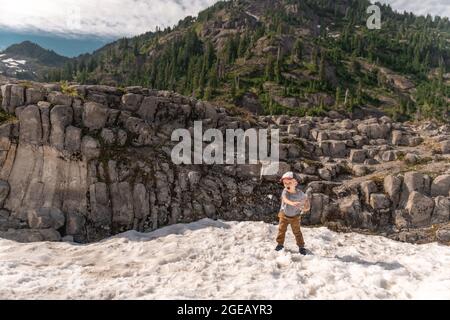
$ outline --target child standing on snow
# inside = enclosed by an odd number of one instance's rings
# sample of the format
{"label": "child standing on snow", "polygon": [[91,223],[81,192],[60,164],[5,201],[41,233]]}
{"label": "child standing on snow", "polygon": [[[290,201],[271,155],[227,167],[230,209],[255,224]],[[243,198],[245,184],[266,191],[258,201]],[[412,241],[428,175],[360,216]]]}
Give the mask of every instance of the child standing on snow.
{"label": "child standing on snow", "polygon": [[281,181],[285,188],[282,194],[282,203],[280,211],[278,215],[279,219],[279,228],[278,235],[276,240],[278,244],[275,250],[280,252],[284,247],[285,237],[288,226],[290,225],[296,239],[297,244],[299,247],[299,251],[302,255],[306,255],[305,245],[301,229],[300,223],[301,211],[310,211],[310,202],[306,194],[301,191],[302,190],[297,189],[298,183],[294,176],[293,172],[288,172],[283,175]]}

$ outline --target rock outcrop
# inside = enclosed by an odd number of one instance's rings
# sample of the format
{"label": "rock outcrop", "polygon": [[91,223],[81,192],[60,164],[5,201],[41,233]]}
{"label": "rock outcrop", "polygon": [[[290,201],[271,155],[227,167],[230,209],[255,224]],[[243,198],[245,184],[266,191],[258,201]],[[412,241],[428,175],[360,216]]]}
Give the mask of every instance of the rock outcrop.
{"label": "rock outcrop", "polygon": [[[0,237],[21,241],[57,241],[68,236],[78,242],[92,242],[131,229],[142,231],[153,230],[169,224],[194,221],[205,217],[232,220],[252,220],[275,221],[281,190],[278,180],[283,171],[293,170],[311,197],[311,211],[302,219],[305,225],[322,224],[337,230],[355,230],[375,232],[400,240],[415,242],[437,240],[436,236],[421,230],[435,224],[445,227],[449,222],[449,157],[439,150],[439,167],[433,175],[413,169],[412,163],[400,160],[423,140],[421,131],[410,125],[392,122],[388,117],[357,120],[335,118],[255,116],[224,108],[169,92],[136,87],[121,89],[104,86],[70,86],[70,95],[65,93],[56,85],[42,85],[24,86],[20,84],[4,84],[1,88],[3,110],[18,118],[0,125]],[[170,156],[174,143],[170,139],[175,128],[193,130],[194,121],[202,121],[203,129],[214,128],[219,130],[256,128],[280,130],[280,159],[278,175],[266,176],[269,166],[262,164],[224,165],[173,165]],[[445,139],[439,129],[433,129],[428,138]],[[424,154],[416,154],[415,165],[423,162]],[[438,237],[445,240],[446,234],[443,230]]]}

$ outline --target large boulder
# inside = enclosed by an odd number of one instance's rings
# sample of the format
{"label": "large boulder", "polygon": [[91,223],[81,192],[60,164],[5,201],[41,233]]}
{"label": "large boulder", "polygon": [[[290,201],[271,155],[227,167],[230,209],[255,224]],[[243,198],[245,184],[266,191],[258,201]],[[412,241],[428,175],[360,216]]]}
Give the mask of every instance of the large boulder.
{"label": "large boulder", "polygon": [[82,133],[80,128],[70,126],[66,128],[65,143],[65,149],[73,153],[79,152],[81,149],[81,135]]}
{"label": "large boulder", "polygon": [[142,102],[140,107],[137,112],[138,115],[147,122],[151,123],[155,120],[155,116],[158,109],[158,107],[159,101],[157,97],[149,96],[151,97],[145,97]]}
{"label": "large boulder", "polygon": [[332,177],[332,173],[329,169],[325,168],[321,168],[317,170],[319,171],[318,172],[319,176],[322,180],[331,181],[333,176]]}
{"label": "large boulder", "polygon": [[81,144],[81,153],[87,161],[94,159],[99,157],[101,152],[100,146],[97,140],[90,136],[85,135],[82,139]]}
{"label": "large boulder", "polygon": [[50,144],[61,151],[64,147],[65,137],[65,131],[66,127],[72,123],[73,117],[73,109],[69,106],[61,105],[57,105],[51,109],[50,114],[51,133],[50,134]]}
{"label": "large boulder", "polygon": [[343,129],[348,130],[352,129],[354,125],[353,126],[353,122],[349,119],[345,119],[338,125]]}
{"label": "large boulder", "polygon": [[110,185],[111,198],[112,202],[113,220],[113,224],[117,227],[124,227],[130,229],[133,225],[135,216],[134,214],[133,197],[131,188],[128,182],[122,182],[118,183],[114,183]]}
{"label": "large boulder", "polygon": [[353,142],[356,148],[362,148],[369,143],[367,137],[359,135],[354,135],[352,139]]}
{"label": "large boulder", "polygon": [[442,175],[435,178],[431,185],[431,195],[432,197],[441,196],[448,196],[450,191],[450,174],[445,174],[447,175]]}
{"label": "large boulder", "polygon": [[389,175],[385,177],[384,182],[384,190],[386,193],[390,198],[394,209],[398,206],[400,199],[401,188],[402,184],[402,180],[398,177],[396,177],[392,175]]}
{"label": "large boulder", "polygon": [[448,228],[443,228],[439,229],[436,233],[436,240],[441,243],[443,244],[450,245],[450,228],[446,227]]}
{"label": "large boulder", "polygon": [[435,203],[431,222],[434,224],[441,223],[445,223],[449,222],[450,210],[450,198],[442,196],[439,196],[434,199]]}
{"label": "large boulder", "polygon": [[76,212],[71,212],[67,214],[66,229],[66,235],[70,235],[75,237],[73,238],[83,238],[85,231],[86,218],[80,213]]}
{"label": "large boulder", "polygon": [[413,153],[407,153],[404,157],[404,161],[406,164],[413,165],[417,164],[419,162],[420,158],[419,156]]}
{"label": "large boulder", "polygon": [[412,191],[409,195],[408,200],[406,205],[406,209],[408,212],[411,219],[411,223],[413,227],[424,227],[430,225],[431,221],[431,216],[433,212],[434,206],[434,200],[416,191]]}
{"label": "large boulder", "polygon": [[409,219],[407,210],[404,209],[394,210],[393,218],[395,227],[399,230],[408,228],[410,224],[409,222],[410,218]]}
{"label": "large boulder", "polygon": [[415,191],[424,194],[428,194],[430,185],[429,186],[430,181],[430,177],[418,172],[408,172],[404,174],[401,199],[402,205],[405,205],[411,192]]}
{"label": "large boulder", "polygon": [[370,139],[386,139],[390,129],[389,125],[385,124],[372,123],[370,124],[359,124],[357,128],[361,135],[367,136]]}
{"label": "large boulder", "polygon": [[113,130],[107,128],[103,128],[101,132],[100,136],[104,144],[109,145],[107,146],[115,145],[113,144],[117,141],[116,140],[115,134]]}
{"label": "large boulder", "polygon": [[11,216],[9,211],[1,208],[0,213],[0,231],[6,231],[10,229],[20,229],[24,227],[25,227],[24,223],[18,219],[14,217]]}
{"label": "large boulder", "polygon": [[353,133],[352,131],[344,130],[332,130],[334,131],[329,131],[329,137],[333,139],[334,140],[346,141],[350,141],[352,139]]}
{"label": "large boulder", "polygon": [[441,144],[441,150],[442,154],[450,154],[450,140],[446,140],[448,141],[442,141]]}
{"label": "large boulder", "polygon": [[49,241],[56,242],[61,241],[61,236],[59,232],[53,229],[20,229],[16,230],[14,229],[10,229],[4,232],[0,232],[0,238],[2,238],[22,243],[36,242]]}
{"label": "large boulder", "polygon": [[50,119],[50,114],[51,104],[47,102],[39,101],[38,105],[40,112],[41,117],[42,133],[42,143],[47,144],[49,141],[51,128]]}
{"label": "large boulder", "polygon": [[57,208],[41,208],[37,209],[33,209],[28,211],[28,223],[31,229],[37,229],[49,229],[47,228],[57,229],[61,228],[65,223],[65,216],[63,212]]}
{"label": "large boulder", "polygon": [[73,98],[70,96],[62,93],[58,91],[53,91],[48,94],[47,99],[50,103],[54,105],[58,105],[71,106],[72,104]]}
{"label": "large boulder", "polygon": [[144,185],[142,184],[137,184],[134,186],[133,193],[133,205],[134,209],[135,217],[140,220],[144,219],[150,214],[149,201],[149,196],[147,191]]}
{"label": "large boulder", "polygon": [[25,103],[25,89],[23,86],[19,85],[12,85],[10,91],[11,89],[10,96],[9,105],[7,109],[8,113],[14,113],[15,109],[20,106],[23,106]]}
{"label": "large boulder", "polygon": [[329,205],[330,199],[327,195],[319,193],[313,193],[310,200],[311,201],[310,218],[310,223],[314,225],[317,224],[323,223],[327,216],[327,212],[329,208]]}
{"label": "large boulder", "polygon": [[395,161],[396,159],[396,155],[394,151],[386,151],[382,154],[381,158],[383,162],[388,162]]}
{"label": "large boulder", "polygon": [[[82,117],[84,106],[83,101],[80,99],[75,99],[73,103],[72,102],[73,114],[73,122],[75,126],[80,127],[82,126]],[[120,112],[118,109],[117,112]]]}
{"label": "large boulder", "polygon": [[89,215],[90,220],[97,226],[110,227],[112,220],[112,213],[110,203],[110,199],[106,183],[101,182],[97,182],[99,183],[92,184],[89,189],[90,201],[90,207],[91,209]]}
{"label": "large boulder", "polygon": [[206,119],[210,119],[213,124],[217,124],[218,116],[217,108],[211,104],[205,102],[204,105],[205,105],[205,109],[204,118]]}
{"label": "large boulder", "polygon": [[381,210],[385,210],[389,208],[391,204],[389,199],[385,194],[377,193],[372,193],[370,196],[370,205],[373,209],[377,211]]}
{"label": "large boulder", "polygon": [[303,138],[308,139],[310,134],[310,130],[311,128],[310,124],[306,123],[303,123],[298,126],[299,130],[299,134],[301,138]]}
{"label": "large boulder", "polygon": [[122,104],[124,109],[128,111],[136,112],[139,108],[142,102],[143,98],[143,96],[139,94],[129,93],[122,96]]}
{"label": "large boulder", "polygon": [[393,130],[391,136],[391,141],[392,145],[397,145],[397,146],[401,145],[405,145],[403,137],[403,132],[399,130]]}
{"label": "large boulder", "polygon": [[319,129],[314,129],[310,131],[313,138],[314,139],[318,142],[320,143],[321,142],[328,140],[328,133],[324,131],[319,131]]}
{"label": "large boulder", "polygon": [[124,126],[124,128],[131,133],[134,134],[138,135],[146,126],[148,126],[142,119],[135,117],[130,117],[125,121]]}
{"label": "large boulder", "polygon": [[343,198],[338,201],[339,210],[341,215],[349,226],[356,228],[365,229],[369,229],[371,226],[371,220],[367,214],[367,213],[363,212],[362,207],[361,201],[357,195],[351,195],[351,196]]}
{"label": "large boulder", "polygon": [[376,193],[378,190],[378,188],[375,182],[371,180],[367,180],[369,181],[365,181],[360,184],[361,194],[362,192],[364,202],[368,204],[370,203],[370,197],[372,193]]}
{"label": "large boulder", "polygon": [[366,150],[358,149],[352,149],[350,152],[350,161],[353,163],[364,163],[364,162],[366,159],[367,154]]}
{"label": "large boulder", "polygon": [[42,140],[42,128],[41,117],[39,109],[36,105],[29,105],[23,109],[19,116],[20,126],[20,134],[19,138],[20,142],[24,143],[28,143],[36,145],[40,144]]}
{"label": "large boulder", "polygon": [[331,140],[323,140],[325,141],[320,141],[319,146],[321,150],[323,155],[326,156],[337,158],[343,158],[347,156],[347,147],[345,141]]}
{"label": "large boulder", "polygon": [[7,84],[2,86],[1,87],[2,106],[2,107],[4,111],[8,112],[8,107],[10,102],[11,94],[11,89],[12,85],[11,84]]}
{"label": "large boulder", "polygon": [[300,130],[298,124],[290,124],[289,126],[288,124],[287,133],[290,135],[298,136],[300,132]]}
{"label": "large boulder", "polygon": [[85,103],[82,117],[83,119],[83,125],[91,130],[96,130],[100,129],[104,127],[107,121],[108,117],[108,107],[104,105],[98,103],[92,102]]}
{"label": "large boulder", "polygon": [[6,123],[1,125],[0,126],[0,151],[3,152],[7,152],[10,150],[11,144],[11,138],[12,132],[15,126],[11,123]]}
{"label": "large boulder", "polygon": [[26,91],[26,104],[30,105],[32,104],[36,104],[40,101],[44,100],[44,93],[43,91],[36,88],[27,88]]}
{"label": "large boulder", "polygon": [[353,175],[354,175],[357,177],[362,177],[367,175],[368,173],[369,175],[369,169],[366,165],[362,165],[358,164],[357,165],[353,165],[352,168]]}

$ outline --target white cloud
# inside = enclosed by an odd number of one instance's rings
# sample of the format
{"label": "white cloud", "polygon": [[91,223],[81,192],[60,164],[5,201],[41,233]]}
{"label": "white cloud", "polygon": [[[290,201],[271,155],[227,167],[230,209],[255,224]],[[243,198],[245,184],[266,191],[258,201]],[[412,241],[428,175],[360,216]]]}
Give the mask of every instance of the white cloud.
{"label": "white cloud", "polygon": [[[418,15],[425,15],[429,14],[433,16],[439,15],[443,17],[445,16],[450,17],[450,0],[376,0],[382,3],[386,3],[390,4],[392,8],[401,12],[405,11],[412,12]],[[376,2],[375,0],[371,2]]]}
{"label": "white cloud", "polygon": [[19,31],[34,31],[38,30],[51,33],[78,35],[95,35],[107,37],[128,36],[135,35],[154,30],[158,26],[162,27],[174,25],[181,19],[189,15],[195,15],[200,11],[216,2],[216,0],[12,0],[0,0],[0,29],[4,28]]}
{"label": "white cloud", "polygon": [[[181,19],[188,15],[195,15],[201,10],[215,3],[218,0],[0,0],[0,29],[11,29],[17,31],[34,32],[39,31],[60,34],[67,37],[71,35],[94,35],[104,37],[115,37],[135,35],[154,30],[157,26],[164,27],[174,25]],[[450,0],[378,0],[386,3],[390,3],[394,9],[412,11],[418,14],[426,14],[450,16]]]}

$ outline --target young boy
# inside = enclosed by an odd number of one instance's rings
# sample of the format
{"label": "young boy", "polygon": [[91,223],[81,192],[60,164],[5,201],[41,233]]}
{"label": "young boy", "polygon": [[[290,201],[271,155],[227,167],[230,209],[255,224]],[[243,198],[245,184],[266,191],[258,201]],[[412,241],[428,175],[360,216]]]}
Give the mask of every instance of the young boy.
{"label": "young boy", "polygon": [[282,203],[280,211],[278,215],[279,219],[279,228],[278,235],[276,240],[278,244],[275,250],[280,252],[284,247],[285,237],[288,226],[290,225],[296,239],[300,254],[306,255],[306,250],[304,246],[305,244],[301,230],[300,221],[301,211],[310,211],[310,202],[306,194],[299,190],[297,188],[298,183],[294,176],[293,172],[288,172],[283,175],[281,181],[285,188],[282,194]]}

